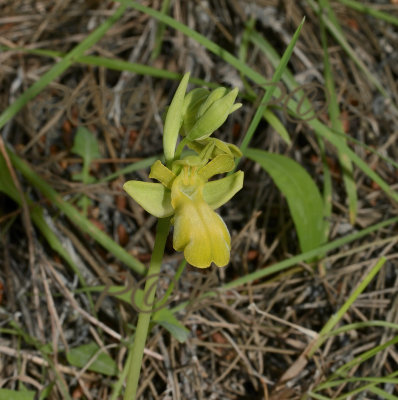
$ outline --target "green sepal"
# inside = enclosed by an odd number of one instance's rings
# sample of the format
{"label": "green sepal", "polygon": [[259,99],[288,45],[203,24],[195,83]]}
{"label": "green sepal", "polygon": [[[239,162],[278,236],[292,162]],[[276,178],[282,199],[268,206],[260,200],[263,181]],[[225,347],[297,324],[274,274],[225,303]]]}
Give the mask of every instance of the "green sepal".
{"label": "green sepal", "polygon": [[240,148],[233,144],[229,143],[227,144],[229,148],[229,149],[234,157],[239,158],[243,156],[243,154],[240,149]]}
{"label": "green sepal", "polygon": [[235,165],[233,157],[226,154],[224,154],[216,157],[199,170],[198,175],[205,181],[206,181],[216,174],[220,174],[228,172],[233,169]]}
{"label": "green sepal", "polygon": [[187,135],[187,139],[191,141],[204,139],[208,137],[225,122],[229,114],[240,107],[240,103],[233,105],[238,93],[238,89],[237,88],[215,101],[209,106],[201,117],[197,121],[193,127]]}
{"label": "green sepal", "polygon": [[218,139],[209,137],[203,140],[198,141],[188,142],[187,145],[191,150],[193,150],[202,156],[204,150],[207,146],[209,148],[211,142],[213,145],[211,148],[212,151],[210,155],[206,153],[207,158],[214,158],[219,155],[223,154],[227,154],[232,156],[238,158],[242,157],[242,153],[239,148],[235,145],[222,141]]}
{"label": "green sepal", "polygon": [[184,99],[183,110],[183,119],[182,128],[180,133],[183,137],[191,130],[195,123],[197,119],[197,113],[202,104],[210,94],[209,90],[202,88],[196,88],[187,93]]}
{"label": "green sepal", "polygon": [[159,218],[162,218],[170,216],[174,213],[171,203],[171,195],[170,191],[160,183],[145,182],[132,180],[127,182],[123,185],[123,189],[140,205],[149,213]]}
{"label": "green sepal", "polygon": [[203,195],[204,199],[209,205],[213,210],[218,208],[230,200],[243,186],[244,173],[241,171],[240,171],[221,179],[208,182],[204,185],[203,191]]}
{"label": "green sepal", "polygon": [[165,156],[167,162],[171,161],[174,157],[176,145],[180,128],[182,124],[183,111],[183,107],[184,99],[189,79],[189,73],[186,73],[183,77],[178,87],[170,105],[168,109],[164,124],[163,145],[164,152]]}
{"label": "green sepal", "polygon": [[160,160],[157,160],[152,166],[150,171],[149,178],[155,179],[162,183],[166,188],[171,189],[172,184],[176,176],[172,171],[162,164]]}

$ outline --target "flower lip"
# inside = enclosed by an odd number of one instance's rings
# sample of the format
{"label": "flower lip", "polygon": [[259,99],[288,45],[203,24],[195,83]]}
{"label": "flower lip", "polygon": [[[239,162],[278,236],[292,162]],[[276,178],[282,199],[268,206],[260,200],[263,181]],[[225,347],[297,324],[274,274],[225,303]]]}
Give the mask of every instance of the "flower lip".
{"label": "flower lip", "polygon": [[[174,224],[173,247],[178,251],[184,251],[184,256],[191,265],[201,268],[209,267],[212,262],[219,266],[224,266],[229,262],[230,244],[230,236],[227,228],[224,222],[219,215],[214,212],[204,199],[203,194],[204,182],[196,174],[189,176],[187,170],[181,173],[173,183],[171,194],[172,205],[175,211],[174,220]],[[184,181],[188,176],[190,184],[186,185]]]}

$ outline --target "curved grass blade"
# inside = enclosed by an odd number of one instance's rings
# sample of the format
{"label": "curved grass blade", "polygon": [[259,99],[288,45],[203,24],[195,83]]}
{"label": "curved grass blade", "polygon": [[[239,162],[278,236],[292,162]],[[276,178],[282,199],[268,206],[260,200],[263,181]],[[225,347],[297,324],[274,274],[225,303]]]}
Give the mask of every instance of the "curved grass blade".
{"label": "curved grass blade", "polygon": [[266,91],[258,108],[243,139],[240,149],[244,153],[247,148],[262,117],[267,109],[269,103],[277,86],[276,84],[279,82],[286,68],[292,54],[295,45],[299,37],[299,35],[304,24],[304,17],[283,55],[277,67],[276,68],[270,83],[272,83]]}

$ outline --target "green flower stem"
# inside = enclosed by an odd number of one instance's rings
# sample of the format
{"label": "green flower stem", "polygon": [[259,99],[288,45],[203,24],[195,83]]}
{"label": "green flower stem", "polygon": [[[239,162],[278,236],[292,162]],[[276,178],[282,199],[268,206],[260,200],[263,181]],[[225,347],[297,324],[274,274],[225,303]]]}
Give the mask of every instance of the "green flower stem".
{"label": "green flower stem", "polygon": [[181,157],[182,152],[185,146],[189,141],[185,136],[180,142],[177,147],[174,158],[174,160],[179,160]]}
{"label": "green flower stem", "polygon": [[143,298],[146,299],[142,305],[142,311],[139,315],[134,341],[129,350],[127,370],[127,379],[126,388],[124,396],[124,400],[135,400],[138,383],[140,374],[142,359],[150,322],[157,284],[167,238],[170,226],[170,218],[161,218],[158,222],[155,240],[154,248],[149,269],[147,274],[148,278],[145,285]]}

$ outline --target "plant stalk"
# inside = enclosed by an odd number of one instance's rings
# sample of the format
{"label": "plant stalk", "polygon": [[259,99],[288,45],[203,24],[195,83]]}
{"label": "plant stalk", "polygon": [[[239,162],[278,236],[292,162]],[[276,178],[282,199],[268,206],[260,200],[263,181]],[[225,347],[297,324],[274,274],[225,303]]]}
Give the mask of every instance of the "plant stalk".
{"label": "plant stalk", "polygon": [[135,335],[133,343],[130,347],[127,363],[126,391],[125,389],[124,400],[135,400],[136,396],[142,361],[144,349],[147,337],[149,324],[150,323],[157,285],[167,237],[170,225],[170,218],[163,218],[158,221],[154,247],[152,255],[149,269],[147,274],[148,278],[145,285],[143,299],[142,310],[139,314]]}

